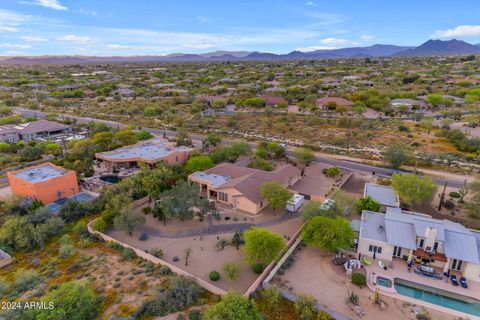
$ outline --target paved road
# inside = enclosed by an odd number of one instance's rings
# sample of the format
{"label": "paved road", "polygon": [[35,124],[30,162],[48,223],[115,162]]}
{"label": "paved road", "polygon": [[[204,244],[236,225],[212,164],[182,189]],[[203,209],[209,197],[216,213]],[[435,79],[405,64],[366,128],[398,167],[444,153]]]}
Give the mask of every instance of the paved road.
{"label": "paved road", "polygon": [[[339,167],[343,169],[359,172],[368,173],[373,173],[380,176],[390,176],[395,173],[402,174],[407,174],[407,172],[380,167],[373,166],[351,161],[336,159],[325,156],[316,156],[316,161],[330,165]],[[126,126],[126,125],[119,122],[72,115],[65,115],[67,114],[59,116],[65,119],[69,119],[84,123],[96,122],[105,124],[112,127],[119,128]],[[449,187],[458,188],[463,187],[464,181],[463,179],[432,177],[433,181],[439,185],[443,185],[446,181]],[[16,107],[14,111],[23,116],[34,116],[40,118],[44,118],[47,114],[40,111],[32,110]],[[153,134],[161,136],[165,134],[168,137],[172,137],[176,134],[174,131],[148,128],[141,128],[152,133]],[[192,140],[203,140],[204,137],[199,135],[191,135]],[[231,144],[235,141],[223,139],[222,144]],[[287,151],[287,155],[292,156],[293,152],[291,149]],[[257,146],[253,143],[248,143],[253,148]]]}

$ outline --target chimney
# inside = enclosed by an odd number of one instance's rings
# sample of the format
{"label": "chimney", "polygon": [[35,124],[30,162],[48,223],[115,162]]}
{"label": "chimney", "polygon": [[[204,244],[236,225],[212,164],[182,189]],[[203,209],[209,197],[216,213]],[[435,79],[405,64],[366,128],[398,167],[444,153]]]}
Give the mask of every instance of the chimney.
{"label": "chimney", "polygon": [[434,245],[435,243],[437,232],[435,228],[431,227],[427,227],[425,234],[426,241],[425,242],[425,248],[428,250],[433,250]]}

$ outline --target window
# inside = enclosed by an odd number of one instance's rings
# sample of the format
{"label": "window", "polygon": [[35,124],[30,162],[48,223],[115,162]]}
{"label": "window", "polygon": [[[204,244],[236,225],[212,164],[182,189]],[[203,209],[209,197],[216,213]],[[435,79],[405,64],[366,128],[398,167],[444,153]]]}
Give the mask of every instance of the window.
{"label": "window", "polygon": [[176,158],[176,162],[180,161],[179,160],[177,155]]}
{"label": "window", "polygon": [[419,244],[419,248],[423,248],[424,244],[424,239],[420,239]]}
{"label": "window", "polygon": [[451,269],[458,271],[461,271],[463,263],[463,261],[461,260],[454,259],[452,263]]}
{"label": "window", "polygon": [[218,200],[226,202],[228,202],[228,194],[221,192],[219,192],[218,195]]}
{"label": "window", "polygon": [[373,245],[369,245],[369,251],[372,252],[376,253],[381,254],[382,250],[382,247]]}
{"label": "window", "polygon": [[433,249],[435,251],[437,251],[438,248],[438,244],[440,243],[436,242],[435,243]]}

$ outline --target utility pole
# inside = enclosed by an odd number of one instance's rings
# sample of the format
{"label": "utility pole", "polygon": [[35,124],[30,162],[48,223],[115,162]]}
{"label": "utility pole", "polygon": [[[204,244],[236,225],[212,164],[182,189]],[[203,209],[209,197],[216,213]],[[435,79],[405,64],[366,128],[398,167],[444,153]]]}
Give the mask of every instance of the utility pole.
{"label": "utility pole", "polygon": [[438,210],[439,211],[441,211],[443,203],[444,203],[446,189],[447,185],[447,181],[445,181],[443,190],[441,194],[439,195],[440,199]]}

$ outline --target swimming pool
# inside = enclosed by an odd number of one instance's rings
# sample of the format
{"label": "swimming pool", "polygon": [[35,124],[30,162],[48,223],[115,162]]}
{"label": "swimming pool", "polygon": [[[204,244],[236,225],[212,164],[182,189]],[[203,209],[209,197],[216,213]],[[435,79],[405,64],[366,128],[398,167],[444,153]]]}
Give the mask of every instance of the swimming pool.
{"label": "swimming pool", "polygon": [[[417,299],[451,309],[464,313],[477,316],[480,316],[480,300],[435,288],[426,286],[411,282],[399,279],[395,279],[394,285],[397,292],[402,295]],[[465,293],[468,294],[468,288]]]}
{"label": "swimming pool", "polygon": [[99,179],[103,181],[108,183],[115,184],[120,182],[121,178],[116,175],[104,175],[99,177]]}
{"label": "swimming pool", "polygon": [[381,286],[389,288],[393,287],[392,286],[392,281],[389,279],[377,276],[376,279],[376,283]]}
{"label": "swimming pool", "polygon": [[80,192],[68,198],[61,199],[47,205],[47,207],[50,213],[58,213],[65,203],[69,200],[80,202],[86,202],[94,200],[96,197],[93,195],[89,193],[85,192]]}

